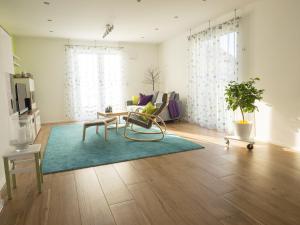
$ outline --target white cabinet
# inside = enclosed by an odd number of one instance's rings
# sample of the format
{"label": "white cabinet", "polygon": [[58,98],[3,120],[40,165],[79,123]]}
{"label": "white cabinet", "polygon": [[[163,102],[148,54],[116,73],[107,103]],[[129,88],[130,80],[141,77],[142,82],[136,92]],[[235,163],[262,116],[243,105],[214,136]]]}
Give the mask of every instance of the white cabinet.
{"label": "white cabinet", "polygon": [[32,115],[23,115],[25,116],[21,116],[19,121],[20,125],[20,127],[26,127],[26,128],[30,134],[30,139],[31,139],[30,141],[32,145],[34,141],[36,136],[35,125],[34,120],[34,116]]}
{"label": "white cabinet", "polygon": [[30,95],[30,92],[34,92],[35,91],[34,80],[31,78],[14,78],[13,80],[14,84],[21,83],[21,84],[25,84],[26,86],[26,90],[28,93],[26,94]]}
{"label": "white cabinet", "polygon": [[37,109],[34,113],[35,125],[35,130],[37,136],[41,128],[41,124],[40,111],[38,110]]}
{"label": "white cabinet", "polygon": [[34,111],[30,112],[24,114],[20,116],[20,126],[24,125],[30,130],[30,134],[32,138],[32,143],[33,143],[37,136],[41,128],[41,124],[40,111],[38,110],[32,110]]}
{"label": "white cabinet", "polygon": [[34,80],[30,78],[28,78],[28,82],[29,90],[30,92],[34,92],[35,91]]}
{"label": "white cabinet", "polygon": [[13,85],[15,86],[17,84],[25,84],[26,86],[26,92],[27,98],[30,98],[31,100],[32,111],[33,110],[37,108],[34,96],[35,88],[34,80],[31,78],[13,78]]}

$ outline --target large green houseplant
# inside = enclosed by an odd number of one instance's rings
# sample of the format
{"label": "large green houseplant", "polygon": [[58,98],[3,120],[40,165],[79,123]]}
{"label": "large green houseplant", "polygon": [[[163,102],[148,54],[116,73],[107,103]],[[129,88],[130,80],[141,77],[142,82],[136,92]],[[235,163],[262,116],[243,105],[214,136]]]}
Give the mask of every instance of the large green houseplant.
{"label": "large green houseplant", "polygon": [[239,83],[235,81],[230,81],[225,90],[225,98],[227,105],[227,109],[235,111],[238,109],[240,110],[242,117],[242,121],[235,121],[236,135],[246,139],[250,136],[252,125],[250,121],[245,120],[245,113],[252,113],[256,110],[259,110],[255,104],[256,101],[262,100],[264,91],[263,89],[258,89],[255,87],[256,81],[261,80],[258,78],[251,78],[250,80],[243,82]]}

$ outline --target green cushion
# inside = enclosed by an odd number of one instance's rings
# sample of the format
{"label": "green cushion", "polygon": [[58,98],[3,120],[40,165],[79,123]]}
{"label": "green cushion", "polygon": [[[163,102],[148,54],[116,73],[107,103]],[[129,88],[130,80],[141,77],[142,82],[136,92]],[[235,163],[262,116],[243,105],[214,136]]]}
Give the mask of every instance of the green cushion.
{"label": "green cushion", "polygon": [[132,101],[133,105],[137,105],[139,101],[139,96],[132,96]]}
{"label": "green cushion", "polygon": [[[142,111],[142,113],[148,114],[151,115],[156,111],[156,109],[152,102],[151,102],[147,103],[147,104]],[[146,118],[148,117],[143,116],[141,118],[145,121],[149,120]]]}

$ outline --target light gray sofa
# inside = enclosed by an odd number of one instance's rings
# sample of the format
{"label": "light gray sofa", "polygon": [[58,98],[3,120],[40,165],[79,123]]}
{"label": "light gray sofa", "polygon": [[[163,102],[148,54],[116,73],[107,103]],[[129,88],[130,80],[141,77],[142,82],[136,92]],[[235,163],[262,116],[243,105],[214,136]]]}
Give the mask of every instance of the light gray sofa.
{"label": "light gray sofa", "polygon": [[[168,121],[172,121],[180,119],[182,115],[182,103],[179,98],[179,94],[175,92],[169,92],[168,95],[169,100],[172,99],[173,99],[176,101],[179,108],[180,113],[179,117],[175,118],[171,118],[169,112],[168,106],[161,112],[160,116],[165,122]],[[132,101],[130,100],[129,99],[126,103],[126,107],[128,112],[136,111],[137,109],[141,110],[145,107],[144,106],[134,105]],[[162,92],[157,93],[154,93],[154,99],[156,95],[158,97],[152,101],[156,108],[159,108],[162,103]]]}

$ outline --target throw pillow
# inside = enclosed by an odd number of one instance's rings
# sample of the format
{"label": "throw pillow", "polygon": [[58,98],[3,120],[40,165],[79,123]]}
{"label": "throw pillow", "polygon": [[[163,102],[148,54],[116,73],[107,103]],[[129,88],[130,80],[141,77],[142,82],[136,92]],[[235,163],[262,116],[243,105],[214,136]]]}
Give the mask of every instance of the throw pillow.
{"label": "throw pillow", "polygon": [[153,97],[153,95],[145,95],[140,93],[139,100],[139,101],[138,105],[143,106],[143,105],[147,105],[147,103],[151,102],[151,101]]}
{"label": "throw pillow", "polygon": [[[142,113],[143,113],[147,114],[152,115],[156,110],[155,106],[151,103],[153,102],[151,102],[147,103],[147,104],[142,111]],[[146,116],[141,116],[142,120],[146,121],[148,120]]]}
{"label": "throw pillow", "polygon": [[132,96],[132,101],[133,105],[138,105],[139,101],[139,96]]}

